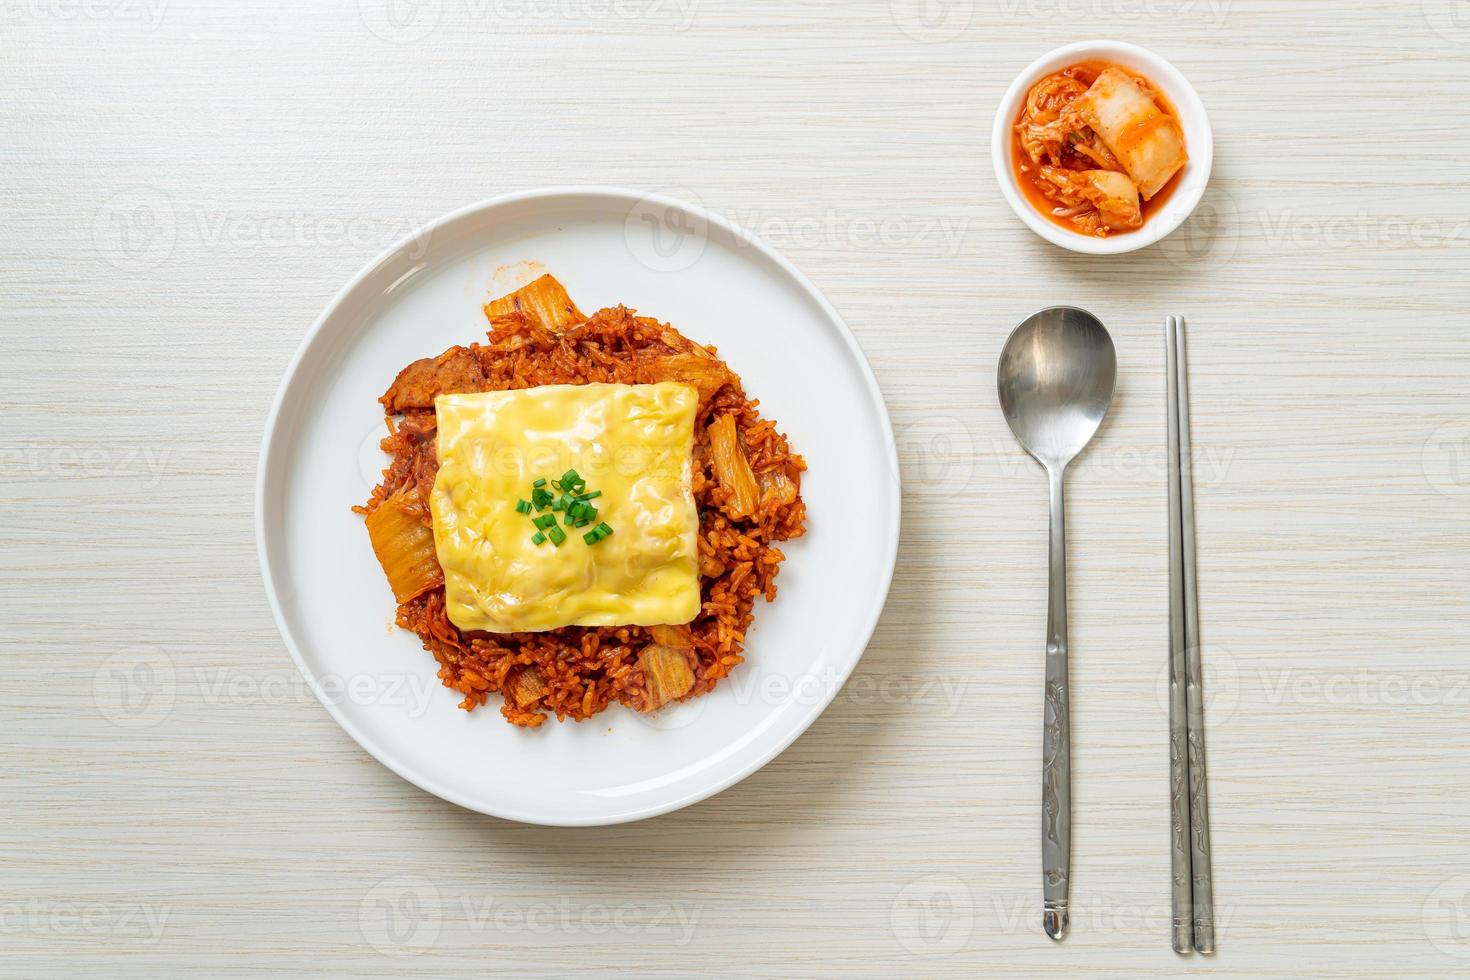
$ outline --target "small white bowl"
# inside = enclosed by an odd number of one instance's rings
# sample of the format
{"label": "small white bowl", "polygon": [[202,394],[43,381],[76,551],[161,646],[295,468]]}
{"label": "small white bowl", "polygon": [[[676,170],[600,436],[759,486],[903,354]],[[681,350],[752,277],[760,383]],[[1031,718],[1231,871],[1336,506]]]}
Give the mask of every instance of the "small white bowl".
{"label": "small white bowl", "polygon": [[[1002,99],[995,118],[992,145],[993,166],[1003,194],[1017,215],[1037,234],[1060,247],[1085,254],[1120,254],[1151,246],[1175,230],[1189,217],[1203,195],[1213,164],[1213,135],[1206,111],[1195,89],[1171,63],[1142,47],[1122,42],[1100,40],[1074,43],[1053,50],[1030,64],[1014,81]],[[1091,60],[1109,61],[1141,75],[1163,93],[1179,116],[1189,160],[1177,178],[1180,182],[1160,210],[1150,216],[1141,229],[1102,238],[1068,230],[1038,212],[1022,193],[1012,168],[1010,152],[1013,126],[1029,89],[1044,76],[1077,63]]]}

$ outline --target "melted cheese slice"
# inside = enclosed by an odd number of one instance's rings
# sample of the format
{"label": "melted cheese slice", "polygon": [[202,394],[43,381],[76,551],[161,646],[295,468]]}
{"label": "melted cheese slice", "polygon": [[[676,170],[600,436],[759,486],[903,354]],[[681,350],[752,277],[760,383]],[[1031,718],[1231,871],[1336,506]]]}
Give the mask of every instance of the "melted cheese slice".
{"label": "melted cheese slice", "polygon": [[[501,633],[550,630],[564,626],[687,624],[700,610],[697,552],[698,519],[690,483],[697,392],[687,385],[665,382],[651,385],[598,384],[545,386],[522,390],[443,395],[436,398],[438,471],[430,501],[437,557],[444,571],[448,619],[461,629]],[[592,502],[615,533],[591,547],[581,537],[598,522],[581,529],[569,529],[563,546],[532,544],[532,518],[515,510],[517,501],[530,498],[533,480],[553,480],[573,468],[601,495]]]}

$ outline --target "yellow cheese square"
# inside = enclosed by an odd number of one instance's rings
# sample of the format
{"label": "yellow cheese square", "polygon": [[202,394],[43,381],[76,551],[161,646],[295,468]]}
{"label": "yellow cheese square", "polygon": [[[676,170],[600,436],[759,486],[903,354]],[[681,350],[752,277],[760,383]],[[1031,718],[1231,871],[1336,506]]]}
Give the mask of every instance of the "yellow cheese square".
{"label": "yellow cheese square", "polygon": [[[697,552],[698,517],[690,483],[697,392],[687,385],[665,382],[656,384],[551,385],[521,390],[442,395],[436,399],[438,471],[430,501],[437,557],[444,571],[448,618],[460,629],[501,633],[550,630],[564,626],[654,625],[688,623],[700,610]],[[598,519],[583,529],[564,528],[561,512],[518,513],[516,503],[530,498],[535,479],[556,480],[570,468],[603,494],[591,502],[598,508]],[[534,544],[532,517],[555,513],[567,536],[563,545]],[[600,521],[612,526],[613,534],[592,546],[582,536]]]}

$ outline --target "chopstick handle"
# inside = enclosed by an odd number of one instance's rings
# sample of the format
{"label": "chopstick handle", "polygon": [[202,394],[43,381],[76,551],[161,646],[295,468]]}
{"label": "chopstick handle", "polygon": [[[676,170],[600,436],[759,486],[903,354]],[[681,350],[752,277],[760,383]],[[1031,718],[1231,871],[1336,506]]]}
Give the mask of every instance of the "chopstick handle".
{"label": "chopstick handle", "polygon": [[1054,940],[1062,940],[1069,926],[1070,841],[1070,738],[1067,636],[1064,468],[1048,469],[1050,484],[1049,602],[1045,672],[1042,800],[1043,930]]}
{"label": "chopstick handle", "polygon": [[1194,949],[1188,750],[1188,734],[1183,561],[1183,535],[1181,519],[1180,451],[1178,405],[1178,349],[1173,316],[1166,320],[1167,409],[1170,624],[1169,649],[1169,753],[1170,835],[1172,919],[1171,942],[1175,953],[1186,954]]}
{"label": "chopstick handle", "polygon": [[1204,954],[1215,953],[1215,938],[1210,840],[1201,697],[1199,686],[1196,682],[1197,659],[1190,663],[1188,698],[1190,718],[1189,744],[1190,821],[1193,927],[1194,950]]}

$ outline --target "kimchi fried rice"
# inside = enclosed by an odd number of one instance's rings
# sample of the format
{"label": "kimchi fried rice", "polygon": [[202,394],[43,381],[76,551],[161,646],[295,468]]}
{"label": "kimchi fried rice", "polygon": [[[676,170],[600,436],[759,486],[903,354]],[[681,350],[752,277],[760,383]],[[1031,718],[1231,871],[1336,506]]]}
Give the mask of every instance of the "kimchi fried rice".
{"label": "kimchi fried rice", "polygon": [[373,543],[398,597],[396,625],[415,633],[438,661],[441,682],[463,696],[460,707],[471,711],[501,694],[501,713],[513,725],[536,728],[553,712],[559,720],[585,720],[617,702],[639,712],[708,693],[739,664],[756,599],[774,600],[782,551],[775,545],[805,533],[805,506],[799,494],[804,463],[713,349],[691,341],[671,326],[618,305],[584,317],[552,276],[548,276],[487,305],[488,343],[457,347],[406,366],[382,398],[389,433],[380,446],[393,459],[366,503],[353,509],[366,517],[371,533],[375,519],[385,524],[390,512],[420,535],[432,526],[428,502],[437,471],[435,397],[440,394],[520,389],[558,384],[683,382],[699,392],[692,464],[692,492],[698,512],[698,564],[702,606],[689,625],[565,627],[544,632],[496,633],[460,631],[448,618],[443,576],[431,551],[420,545],[417,564],[428,569],[410,586],[396,579],[376,536]]}

